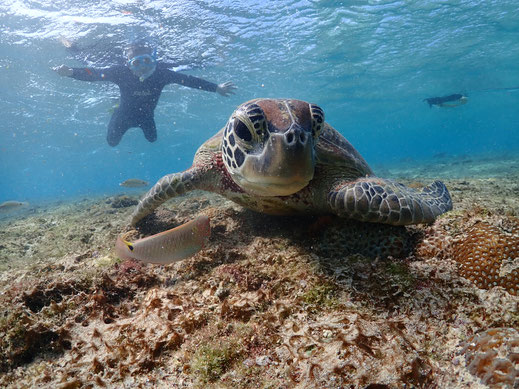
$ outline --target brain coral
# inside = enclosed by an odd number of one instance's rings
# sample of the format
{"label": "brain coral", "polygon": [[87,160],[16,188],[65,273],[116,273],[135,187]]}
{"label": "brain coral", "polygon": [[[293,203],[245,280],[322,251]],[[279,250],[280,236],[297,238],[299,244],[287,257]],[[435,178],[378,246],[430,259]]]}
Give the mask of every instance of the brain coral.
{"label": "brain coral", "polygon": [[519,371],[517,367],[519,364],[519,334],[515,329],[509,328],[493,328],[474,336],[464,343],[461,351],[465,356],[468,369],[471,373],[480,378],[484,384],[494,388],[515,388],[519,386]]}
{"label": "brain coral", "polygon": [[418,240],[415,249],[415,254],[421,258],[452,259],[459,263],[459,272],[461,276],[470,280],[479,288],[489,289],[495,286],[500,286],[506,289],[510,294],[518,295],[519,287],[519,219],[514,217],[504,217],[496,215],[483,215],[473,212],[467,212],[462,214],[454,214],[450,217],[439,218],[424,231],[422,239]]}
{"label": "brain coral", "polygon": [[494,286],[503,286],[510,294],[517,295],[519,286],[519,225],[513,224],[505,229],[480,221],[467,231],[466,236],[453,242],[452,249],[452,258],[460,263],[460,274],[471,281],[480,288],[488,289]]}

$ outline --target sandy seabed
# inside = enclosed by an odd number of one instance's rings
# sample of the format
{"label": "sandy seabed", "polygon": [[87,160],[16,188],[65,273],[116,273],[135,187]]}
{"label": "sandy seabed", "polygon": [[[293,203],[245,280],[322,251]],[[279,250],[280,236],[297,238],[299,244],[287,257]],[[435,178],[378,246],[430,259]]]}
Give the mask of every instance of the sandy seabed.
{"label": "sandy seabed", "polygon": [[[374,167],[379,174],[416,187],[442,178],[452,194],[454,209],[429,226],[392,227],[358,223],[329,216],[272,217],[251,212],[219,196],[198,191],[165,203],[134,232],[127,223],[141,192],[31,206],[0,219],[0,386],[8,388],[131,388],[135,387],[168,388],[197,387],[238,388],[519,388],[519,297],[517,291],[519,236],[519,159],[477,159],[439,157],[427,164],[405,163],[390,168]],[[212,234],[208,245],[193,257],[166,267],[116,259],[113,247],[118,234],[130,231],[135,237],[153,234],[186,222],[199,213],[211,217]],[[466,262],[481,254],[489,269],[496,264],[495,280],[472,274]],[[387,258],[376,254],[388,242],[402,249]]]}

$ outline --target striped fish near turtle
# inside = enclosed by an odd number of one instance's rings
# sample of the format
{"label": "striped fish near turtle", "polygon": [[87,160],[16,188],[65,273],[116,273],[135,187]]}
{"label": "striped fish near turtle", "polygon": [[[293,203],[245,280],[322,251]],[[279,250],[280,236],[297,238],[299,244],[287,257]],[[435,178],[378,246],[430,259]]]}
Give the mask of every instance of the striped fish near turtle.
{"label": "striped fish near turtle", "polygon": [[437,180],[420,191],[391,180],[375,176],[365,160],[343,136],[325,121],[323,110],[316,105],[301,100],[260,98],[246,102],[238,107],[230,117],[225,127],[201,145],[195,154],[192,167],[182,172],[169,174],[161,178],[142,198],[132,216],[131,224],[135,225],[167,200],[195,189],[217,193],[249,209],[268,214],[332,214],[361,221],[399,225],[430,223],[439,215],[452,209],[451,197],[445,185]]}

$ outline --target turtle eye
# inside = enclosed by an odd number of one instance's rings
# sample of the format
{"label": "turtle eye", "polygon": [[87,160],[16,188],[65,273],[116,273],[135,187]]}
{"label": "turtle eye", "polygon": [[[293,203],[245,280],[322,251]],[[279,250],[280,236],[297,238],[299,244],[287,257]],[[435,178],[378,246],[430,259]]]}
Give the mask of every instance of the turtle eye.
{"label": "turtle eye", "polygon": [[235,119],[234,126],[234,131],[236,135],[237,136],[243,140],[247,142],[249,142],[252,140],[252,136],[251,132],[247,126],[247,125],[243,123],[240,119]]}
{"label": "turtle eye", "polygon": [[322,109],[318,106],[314,104],[310,104],[310,110],[312,118],[312,134],[314,138],[314,139],[318,138],[324,126],[324,113]]}
{"label": "turtle eye", "polygon": [[256,104],[250,103],[240,106],[234,113],[230,121],[229,131],[232,131],[235,136],[234,139],[245,151],[249,151],[259,147],[264,140],[267,129],[266,119],[262,109]]}

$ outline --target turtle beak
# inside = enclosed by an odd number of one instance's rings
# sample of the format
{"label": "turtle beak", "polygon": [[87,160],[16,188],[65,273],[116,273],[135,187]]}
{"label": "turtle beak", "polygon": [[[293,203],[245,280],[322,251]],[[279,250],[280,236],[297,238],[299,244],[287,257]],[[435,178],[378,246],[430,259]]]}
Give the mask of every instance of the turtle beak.
{"label": "turtle beak", "polygon": [[286,196],[297,192],[305,187],[313,177],[315,165],[314,141],[310,133],[297,124],[293,124],[285,133],[271,133],[263,152],[256,156],[249,156],[242,168],[242,177],[247,177],[246,183],[240,179],[240,184],[246,191],[259,196]]}

